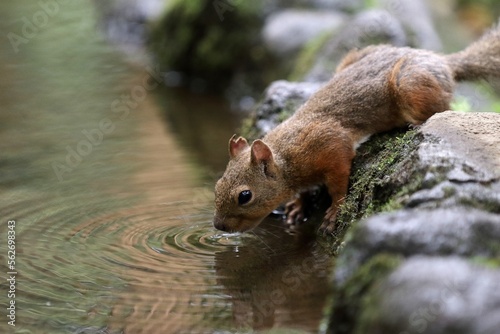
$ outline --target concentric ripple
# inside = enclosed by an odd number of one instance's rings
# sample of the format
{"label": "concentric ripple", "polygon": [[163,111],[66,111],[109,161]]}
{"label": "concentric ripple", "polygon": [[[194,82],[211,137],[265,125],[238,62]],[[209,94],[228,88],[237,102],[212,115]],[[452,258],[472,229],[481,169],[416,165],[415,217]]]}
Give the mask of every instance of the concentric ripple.
{"label": "concentric ripple", "polygon": [[[99,202],[95,200],[77,197],[77,205],[69,198],[57,200],[42,200],[19,201],[0,209],[1,214],[14,214],[19,227],[18,270],[23,279],[23,288],[18,300],[24,307],[23,321],[36,327],[38,318],[50,319],[51,328],[75,329],[71,324],[82,326],[100,324],[110,332],[151,333],[204,333],[216,328],[223,329],[253,326],[261,318],[286,323],[300,318],[298,314],[306,314],[317,323],[321,305],[316,309],[310,307],[309,297],[318,295],[311,288],[319,289],[326,284],[328,263],[304,242],[287,233],[279,224],[268,224],[252,233],[230,234],[215,230],[211,222],[211,208],[205,204],[196,206],[189,202],[180,202],[150,205],[128,204],[118,201]],[[277,291],[287,297],[283,300],[291,304],[275,305],[287,309],[261,315],[254,305]],[[302,267],[307,264],[304,274],[299,272],[290,278],[288,273]],[[275,313],[283,315],[284,319],[275,318]],[[318,267],[309,264],[313,259]],[[248,314],[248,306],[255,311]]]}
{"label": "concentric ripple", "polygon": [[115,316],[111,318],[110,326],[116,330],[139,331],[157,331],[161,329],[165,332],[198,332],[205,328],[216,328],[231,321],[233,317],[231,290],[227,290],[227,286],[233,284],[235,279],[232,273],[226,273],[227,268],[241,268],[256,261],[264,265],[269,262],[253,256],[269,253],[274,256],[284,252],[278,247],[270,248],[269,243],[284,236],[263,230],[255,234],[228,234],[215,230],[211,223],[211,209],[192,207],[192,203],[170,203],[165,205],[138,206],[101,216],[82,222],[72,229],[69,237],[71,242],[88,246],[99,245],[98,251],[93,251],[92,263],[102,268],[106,268],[122,277],[127,277],[127,289],[120,296],[112,311]]}
{"label": "concentric ripple", "polygon": [[206,267],[206,262],[213,258],[214,253],[232,247],[241,245],[244,239],[252,238],[252,235],[224,234],[214,229],[211,223],[211,213],[197,213],[195,208],[190,207],[189,203],[170,203],[162,205],[135,207],[96,218],[82,223],[71,230],[70,242],[87,244],[96,242],[105,246],[100,250],[98,257],[111,264],[150,272],[163,273],[170,273],[181,261],[183,267],[192,266]]}

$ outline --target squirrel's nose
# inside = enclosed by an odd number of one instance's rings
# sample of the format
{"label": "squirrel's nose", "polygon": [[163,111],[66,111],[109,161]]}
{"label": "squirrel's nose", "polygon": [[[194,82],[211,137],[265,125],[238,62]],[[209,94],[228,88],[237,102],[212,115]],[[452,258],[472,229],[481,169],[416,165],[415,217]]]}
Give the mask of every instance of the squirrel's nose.
{"label": "squirrel's nose", "polygon": [[217,229],[223,231],[227,231],[227,227],[220,218],[216,217],[214,217],[213,226]]}

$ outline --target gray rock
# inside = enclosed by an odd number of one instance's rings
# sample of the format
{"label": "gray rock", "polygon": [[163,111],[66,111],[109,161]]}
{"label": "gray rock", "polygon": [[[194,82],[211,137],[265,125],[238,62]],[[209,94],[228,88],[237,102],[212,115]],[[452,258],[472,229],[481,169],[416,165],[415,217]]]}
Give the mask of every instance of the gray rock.
{"label": "gray rock", "polygon": [[406,261],[378,285],[372,292],[370,301],[366,305],[365,312],[361,316],[362,321],[356,332],[373,334],[378,333],[426,333],[430,334],[447,333],[462,333],[491,334],[498,333],[500,326],[500,271],[485,268],[456,257],[439,258],[429,257],[415,257]]}
{"label": "gray rock", "polygon": [[341,60],[350,50],[374,44],[386,43],[398,46],[402,46],[406,45],[406,36],[403,28],[397,19],[384,10],[368,10],[357,15],[344,26],[341,31],[332,38],[319,52],[312,68],[305,76],[305,81],[324,81],[329,80],[332,74]]}
{"label": "gray rock", "polygon": [[465,179],[456,178],[456,182],[467,182],[475,180],[479,182],[488,182],[497,181],[500,177],[500,113],[464,113],[448,111],[434,115],[421,127],[420,131],[426,138],[425,146],[421,146],[419,152],[421,163],[433,167],[437,162],[439,166],[447,165],[449,169],[447,177],[454,181],[454,175],[463,173],[471,175]]}
{"label": "gray rock", "polygon": [[400,21],[405,29],[409,38],[409,44],[415,47],[437,51],[442,50],[442,45],[441,40],[436,31],[433,23],[431,13],[427,5],[426,1],[420,0],[378,0],[381,6]]}
{"label": "gray rock", "polygon": [[146,38],[147,22],[157,20],[170,0],[145,0],[141,1],[135,0],[115,1],[97,2],[95,3],[102,15],[102,24],[108,37],[116,43],[128,45],[142,45]]}
{"label": "gray rock", "polygon": [[266,47],[277,55],[284,56],[294,54],[302,48],[307,43],[321,34],[334,31],[340,27],[346,20],[346,15],[333,11],[320,11],[297,9],[288,9],[280,11],[269,16],[266,21],[262,33],[263,39]]}
{"label": "gray rock", "polygon": [[397,175],[390,177],[394,180],[399,178],[399,184],[407,183],[418,174],[422,175],[423,179],[422,187],[403,200],[406,207],[419,208],[452,208],[463,204],[485,210],[500,213],[500,135],[500,114],[492,113],[469,113],[445,112],[432,116],[419,130],[424,138],[416,153],[416,157],[407,161],[407,166],[401,169],[404,175]]}
{"label": "gray rock", "polygon": [[256,118],[254,126],[258,132],[258,136],[262,136],[275,127],[285,118],[294,112],[313,94],[325,83],[291,82],[280,80],[272,83],[266,90],[265,95],[261,103],[256,110]]}
{"label": "gray rock", "polygon": [[365,4],[363,0],[301,0],[300,2],[306,4],[310,4],[316,8],[323,8],[336,10],[340,10],[350,12],[361,9]]}
{"label": "gray rock", "polygon": [[335,273],[337,284],[341,285],[355,273],[358,268],[372,257],[380,253],[387,253],[401,255],[408,257],[416,255],[449,255],[493,257],[500,256],[500,215],[464,207],[452,208],[454,209],[416,210],[404,210],[393,213],[377,215],[361,223],[356,229],[348,245],[340,255],[337,269]]}

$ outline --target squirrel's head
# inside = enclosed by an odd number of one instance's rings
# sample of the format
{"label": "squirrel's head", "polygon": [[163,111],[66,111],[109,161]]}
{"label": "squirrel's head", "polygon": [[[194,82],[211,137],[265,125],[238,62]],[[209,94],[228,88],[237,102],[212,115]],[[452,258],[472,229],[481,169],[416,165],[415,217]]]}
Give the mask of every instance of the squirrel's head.
{"label": "squirrel's head", "polygon": [[274,209],[289,196],[285,188],[281,170],[269,146],[260,140],[255,140],[250,146],[245,138],[233,136],[229,142],[229,150],[230,160],[224,174],[215,187],[215,206],[214,227],[220,230],[231,232],[242,232],[254,228]]}

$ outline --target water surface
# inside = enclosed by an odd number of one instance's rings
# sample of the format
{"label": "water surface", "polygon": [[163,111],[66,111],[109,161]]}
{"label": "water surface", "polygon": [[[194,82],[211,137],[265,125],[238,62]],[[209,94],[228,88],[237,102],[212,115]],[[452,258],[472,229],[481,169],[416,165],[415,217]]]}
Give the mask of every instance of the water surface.
{"label": "water surface", "polygon": [[[0,4],[0,28],[3,36],[14,33],[25,39],[16,46],[6,37],[0,50],[0,237],[1,291],[7,290],[7,220],[16,220],[16,327],[8,326],[5,315],[8,300],[2,291],[0,332],[8,333],[233,333],[272,328],[291,328],[315,333],[320,323],[327,290],[330,261],[324,250],[308,232],[289,232],[278,219],[266,221],[252,233],[233,235],[214,230],[211,224],[214,177],[226,163],[226,142],[236,124],[236,118],[219,98],[166,90],[157,84],[161,77],[149,67],[130,62],[101,35],[96,11],[89,2],[63,2],[44,20],[38,2],[17,1]],[[40,24],[35,31],[22,32],[26,20]]]}

